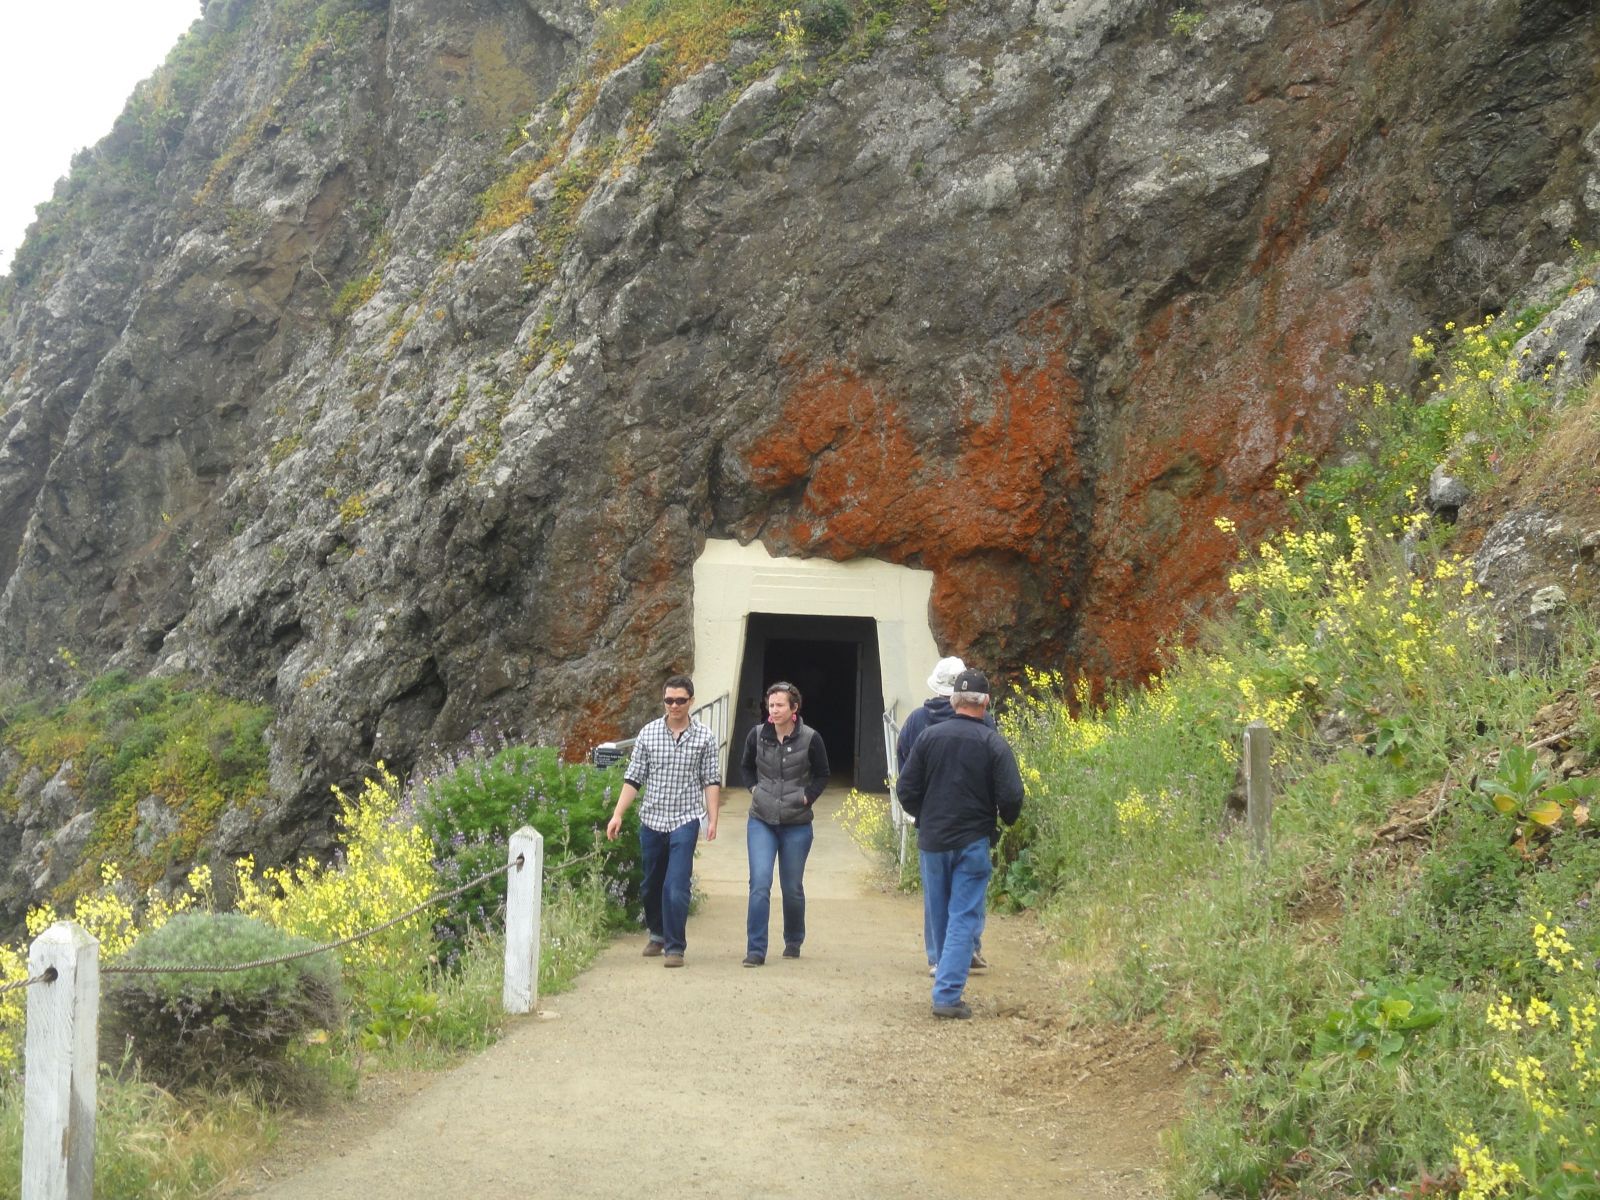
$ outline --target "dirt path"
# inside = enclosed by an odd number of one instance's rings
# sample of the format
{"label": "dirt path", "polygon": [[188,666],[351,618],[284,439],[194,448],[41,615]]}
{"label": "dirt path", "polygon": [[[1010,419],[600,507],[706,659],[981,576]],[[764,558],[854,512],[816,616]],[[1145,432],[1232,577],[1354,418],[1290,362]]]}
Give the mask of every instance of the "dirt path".
{"label": "dirt path", "polygon": [[1071,989],[1031,920],[992,918],[984,947],[994,967],[967,987],[976,1016],[968,1023],[932,1019],[917,897],[885,892],[834,817],[842,792],[820,801],[816,842],[807,868],[808,938],[802,958],[742,968],[745,897],[744,794],[732,797],[718,842],[701,845],[696,875],[707,899],[690,923],[687,967],[671,971],[639,954],[642,936],[619,941],[567,993],[542,1001],[539,1016],[517,1020],[493,1049],[383,1105],[382,1121],[307,1123],[290,1158],[267,1164],[242,1194],[284,1200],[353,1200],[494,1193],[544,1197],[918,1197],[935,1200],[991,1196],[1134,1200],[1157,1195],[1157,1133],[1174,1115],[1181,1076],[1169,1054],[1149,1041],[1090,1041],[1075,1026],[1064,999]]}

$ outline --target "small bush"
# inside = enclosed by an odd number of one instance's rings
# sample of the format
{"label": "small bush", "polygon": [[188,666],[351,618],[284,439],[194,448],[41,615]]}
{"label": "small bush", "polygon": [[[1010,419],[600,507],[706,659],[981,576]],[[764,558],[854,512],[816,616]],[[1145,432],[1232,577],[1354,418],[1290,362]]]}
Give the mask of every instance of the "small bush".
{"label": "small bush", "polygon": [[1206,14],[1200,10],[1191,10],[1185,7],[1180,7],[1169,16],[1168,27],[1173,36],[1184,39],[1193,38],[1205,22]]}
{"label": "small bush", "polygon": [[[621,772],[561,762],[555,749],[513,744],[485,757],[482,748],[417,787],[416,822],[431,842],[444,886],[454,886],[503,864],[510,833],[527,824],[544,837],[546,874],[560,871],[566,863],[595,856],[616,918],[632,914],[638,906],[642,876],[637,840],[637,807],[629,808],[622,837],[607,843],[603,834],[622,784]],[[484,926],[504,905],[506,878],[501,874],[456,898],[435,925],[435,934],[452,962],[459,953],[469,929]]]}
{"label": "small bush", "polygon": [[[287,1050],[308,1032],[337,1026],[341,1018],[336,960],[324,954],[229,973],[108,974],[104,986],[109,1012],[108,1033],[129,1043],[144,1075],[165,1087],[183,1087],[202,1082],[259,1080],[282,1084]],[[311,943],[239,914],[183,913],[137,941],[118,966],[191,965],[228,965],[275,958],[309,948]]]}
{"label": "small bush", "polygon": [[851,8],[844,0],[807,0],[800,8],[800,23],[807,37],[817,43],[832,44],[841,42],[849,35],[854,18]]}
{"label": "small bush", "polygon": [[368,302],[377,292],[382,284],[382,272],[373,272],[366,276],[348,281],[340,290],[335,298],[331,307],[332,316],[342,320]]}
{"label": "small bush", "polygon": [[839,809],[838,819],[854,844],[883,866],[892,868],[898,859],[899,836],[893,824],[888,798],[852,789]]}

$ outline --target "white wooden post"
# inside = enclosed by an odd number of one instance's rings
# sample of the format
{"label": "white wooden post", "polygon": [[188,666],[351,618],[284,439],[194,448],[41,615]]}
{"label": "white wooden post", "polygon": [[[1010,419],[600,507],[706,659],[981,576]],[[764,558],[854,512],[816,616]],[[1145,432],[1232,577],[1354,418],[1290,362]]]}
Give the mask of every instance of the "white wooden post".
{"label": "white wooden post", "polygon": [[509,841],[508,861],[514,865],[520,856],[523,861],[520,867],[513,865],[507,875],[506,936],[503,1006],[508,1013],[527,1013],[534,1010],[537,1000],[540,957],[540,935],[543,865],[543,838],[534,828],[524,826],[514,833]]}
{"label": "white wooden post", "polygon": [[1263,721],[1255,720],[1249,723],[1244,732],[1244,771],[1247,818],[1252,834],[1255,853],[1263,864],[1270,862],[1270,832],[1273,798],[1270,770],[1271,752],[1271,730]]}
{"label": "white wooden post", "polygon": [[29,986],[26,1018],[22,1200],[92,1200],[94,1172],[98,997],[98,941],[73,922],[55,922],[30,945],[29,974],[51,979]]}

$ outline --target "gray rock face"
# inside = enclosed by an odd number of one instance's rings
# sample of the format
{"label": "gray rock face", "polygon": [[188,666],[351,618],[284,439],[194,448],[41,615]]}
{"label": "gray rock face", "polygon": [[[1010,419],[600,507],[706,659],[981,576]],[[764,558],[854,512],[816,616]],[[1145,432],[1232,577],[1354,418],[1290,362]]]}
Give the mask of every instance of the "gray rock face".
{"label": "gray rock face", "polygon": [[[93,812],[80,811],[80,801],[72,785],[74,765],[68,760],[47,780],[35,769],[14,781],[15,811],[9,814],[0,811],[0,913],[23,913],[27,901],[41,897],[76,868],[93,827]],[[9,785],[20,764],[8,753],[0,764],[0,785]]]}
{"label": "gray rock face", "polygon": [[1501,634],[1502,656],[1507,666],[1521,666],[1549,660],[1558,650],[1569,605],[1569,589],[1576,587],[1592,595],[1597,581],[1597,568],[1593,554],[1585,551],[1586,531],[1574,529],[1560,516],[1537,509],[1516,510],[1499,520],[1486,534],[1474,559],[1474,580],[1490,593]]}
{"label": "gray rock face", "polygon": [[1517,343],[1516,352],[1520,360],[1518,375],[1525,380],[1548,380],[1564,393],[1579,385],[1591,374],[1600,346],[1600,290],[1590,285],[1568,297]]}
{"label": "gray rock face", "polygon": [[1534,509],[1511,512],[1488,531],[1474,557],[1474,581],[1492,594],[1498,606],[1506,611],[1528,611],[1532,596],[1541,588],[1560,580],[1581,567],[1578,538],[1558,515]]}
{"label": "gray rock face", "polygon": [[597,36],[588,4],[449,0],[351,4],[338,25],[314,34],[266,1],[209,8],[194,69],[167,81],[186,102],[162,116],[136,103],[34,232],[0,301],[0,671],[41,693],[67,686],[51,657],[65,644],[86,664],[185,674],[273,703],[273,803],[254,825],[217,835],[287,856],[325,831],[328,790],[380,756],[399,768],[492,722],[578,751],[644,717],[657,679],[692,656],[691,565],[707,537],[761,538],[775,553],[889,559],[934,571],[933,625],[943,648],[1007,673],[1029,661],[1134,678],[1155,665],[1159,639],[1220,590],[1231,551],[1213,536],[1217,514],[1258,532],[1277,518],[1272,478],[1291,440],[1319,455],[1336,446],[1344,409],[1333,384],[1401,368],[1412,332],[1510,293],[1594,222],[1595,157],[1569,153],[1573,132],[1600,125],[1599,35],[1583,2],[1492,6],[1472,22],[1444,0],[1388,5],[1332,0],[1216,4],[1186,39],[1149,0],[1021,0],[905,14],[857,53],[782,62],[767,32],[733,44],[720,62],[680,73],[640,55],[585,87]]}
{"label": "gray rock face", "polygon": [[1427,506],[1429,511],[1448,521],[1453,521],[1458,510],[1470,500],[1472,493],[1463,480],[1451,473],[1447,465],[1439,464],[1430,474],[1428,487]]}

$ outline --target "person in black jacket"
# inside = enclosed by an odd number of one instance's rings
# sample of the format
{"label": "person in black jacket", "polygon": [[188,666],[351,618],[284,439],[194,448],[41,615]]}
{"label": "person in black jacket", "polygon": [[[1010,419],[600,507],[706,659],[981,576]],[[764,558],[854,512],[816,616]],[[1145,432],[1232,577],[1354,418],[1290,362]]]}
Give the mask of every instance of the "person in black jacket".
{"label": "person in black jacket", "polygon": [[[960,657],[945,657],[937,661],[927,681],[933,695],[907,715],[896,741],[896,774],[903,772],[918,738],[923,731],[951,719],[955,714],[949,699],[954,690],[954,680],[967,668]],[[982,954],[981,943],[983,924],[981,919],[973,940],[972,971],[988,970],[989,964]],[[925,922],[924,939],[930,977],[934,975],[936,962],[931,929]],[[985,711],[984,722],[989,728],[996,728],[993,715]]]}
{"label": "person in black jacket", "polygon": [[747,827],[749,890],[745,967],[764,966],[767,949],[771,890],[776,858],[782,896],[784,958],[798,958],[805,935],[804,865],[813,841],[813,805],[824,790],[830,770],[822,737],[800,720],[801,694],[793,684],[779,681],[767,689],[765,699],[769,723],[750,729],[742,759],[743,774],[753,793]]}
{"label": "person in black jacket", "polygon": [[939,1018],[969,1019],[972,1011],[962,996],[968,978],[975,934],[981,927],[991,866],[989,845],[997,832],[997,818],[1010,825],[1020,816],[1024,790],[1014,754],[1003,738],[984,723],[990,700],[990,686],[983,672],[967,668],[955,680],[951,703],[956,716],[921,733],[896,784],[900,805],[916,819],[927,932],[936,961],[931,1012]]}

